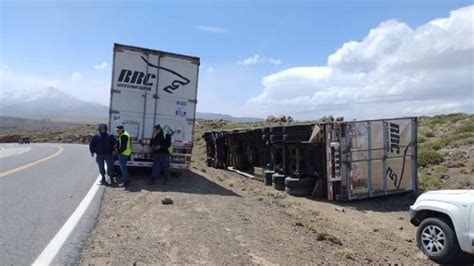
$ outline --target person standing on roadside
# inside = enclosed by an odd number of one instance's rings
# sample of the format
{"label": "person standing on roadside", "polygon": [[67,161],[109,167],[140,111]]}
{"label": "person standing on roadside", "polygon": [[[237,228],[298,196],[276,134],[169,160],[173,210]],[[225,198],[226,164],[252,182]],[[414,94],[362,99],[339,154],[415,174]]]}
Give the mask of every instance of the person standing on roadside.
{"label": "person standing on roadside", "polygon": [[[93,137],[89,145],[89,149],[92,157],[96,154],[96,162],[98,165],[100,173],[102,177],[101,182],[100,180],[101,185],[108,185],[105,177],[106,171],[111,183],[113,179],[114,169],[114,163],[113,154],[115,143],[115,137],[107,132],[108,129],[106,124],[98,124],[98,132]],[[104,162],[105,164],[107,169],[104,168]]]}
{"label": "person standing on roadside", "polygon": [[157,178],[163,173],[163,184],[166,184],[169,174],[170,160],[172,148],[171,145],[171,136],[162,130],[161,126],[159,124],[154,126],[154,133],[150,143],[152,150],[153,166],[151,179],[149,183],[151,185],[155,183]]}
{"label": "person standing on roadside", "polygon": [[120,169],[122,176],[122,183],[118,186],[127,188],[130,184],[129,176],[127,166],[127,162],[132,152],[131,145],[131,139],[129,134],[122,125],[118,125],[116,129],[118,135],[116,143],[116,152],[118,155]]}

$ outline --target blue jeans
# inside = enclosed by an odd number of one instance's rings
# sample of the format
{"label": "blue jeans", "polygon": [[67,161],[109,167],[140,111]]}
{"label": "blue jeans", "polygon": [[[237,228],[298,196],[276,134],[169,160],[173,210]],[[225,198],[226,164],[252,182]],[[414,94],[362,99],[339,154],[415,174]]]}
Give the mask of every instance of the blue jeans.
{"label": "blue jeans", "polygon": [[106,171],[104,167],[104,163],[106,164],[107,168],[107,175],[112,178],[114,173],[114,160],[112,154],[108,155],[98,155],[97,153],[96,158],[96,163],[98,164],[100,175],[101,173],[102,178],[105,178]]}
{"label": "blue jeans", "polygon": [[153,155],[152,153],[153,162],[152,175],[152,179],[155,180],[159,177],[161,173],[163,173],[165,181],[167,179],[169,174],[170,160],[170,156],[169,154],[161,153],[154,153]]}
{"label": "blue jeans", "polygon": [[127,162],[129,157],[121,154],[119,154],[118,157],[120,165],[120,169],[122,177],[122,181],[129,181],[129,176],[127,166]]}

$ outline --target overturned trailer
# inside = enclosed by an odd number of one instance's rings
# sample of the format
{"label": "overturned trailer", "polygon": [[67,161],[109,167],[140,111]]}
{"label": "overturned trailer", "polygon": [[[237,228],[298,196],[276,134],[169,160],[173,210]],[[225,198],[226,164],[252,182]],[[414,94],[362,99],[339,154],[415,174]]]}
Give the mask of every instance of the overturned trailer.
{"label": "overturned trailer", "polygon": [[417,118],[403,118],[357,121],[341,121],[313,124],[275,126],[269,127],[206,132],[203,136],[206,142],[208,166],[219,168],[230,167],[251,173],[256,167],[265,169],[264,182],[279,190],[284,190],[294,196],[326,196],[328,200],[352,200],[407,192],[417,190]]}

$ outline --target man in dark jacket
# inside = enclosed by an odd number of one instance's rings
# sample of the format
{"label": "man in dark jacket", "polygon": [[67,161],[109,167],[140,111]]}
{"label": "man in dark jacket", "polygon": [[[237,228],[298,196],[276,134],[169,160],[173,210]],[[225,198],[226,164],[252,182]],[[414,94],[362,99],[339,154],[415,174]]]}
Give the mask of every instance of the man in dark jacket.
{"label": "man in dark jacket", "polygon": [[100,173],[102,177],[101,182],[102,185],[107,185],[105,177],[106,171],[104,167],[104,161],[107,166],[107,173],[112,183],[112,179],[114,171],[114,162],[112,153],[113,153],[115,142],[115,138],[107,132],[107,125],[103,124],[99,124],[97,133],[92,139],[89,146],[90,152],[92,158],[96,153],[96,162],[98,165]]}
{"label": "man in dark jacket", "polygon": [[166,184],[169,174],[170,161],[171,149],[171,136],[163,131],[159,124],[154,127],[154,133],[150,143],[152,150],[153,165],[152,172],[152,176],[150,181],[150,185],[155,183],[156,179],[163,173],[163,184]]}

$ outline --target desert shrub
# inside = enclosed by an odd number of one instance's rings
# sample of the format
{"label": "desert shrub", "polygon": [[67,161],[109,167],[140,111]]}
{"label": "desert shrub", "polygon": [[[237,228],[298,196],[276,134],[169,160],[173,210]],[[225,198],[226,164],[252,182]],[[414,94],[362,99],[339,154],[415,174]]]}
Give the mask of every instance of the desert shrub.
{"label": "desert shrub", "polygon": [[425,131],[425,136],[428,137],[434,137],[435,136],[433,132],[431,131],[427,131],[426,133]]}
{"label": "desert shrub", "polygon": [[425,142],[421,147],[427,149],[438,150],[442,148],[447,146],[448,144],[446,140],[447,139],[439,139],[441,140],[429,141]]}
{"label": "desert shrub", "polygon": [[419,187],[418,185],[419,190],[424,191],[430,190],[439,189],[441,185],[441,179],[439,176],[433,175],[420,175],[419,178],[418,183]]}
{"label": "desert shrub", "polygon": [[417,141],[418,143],[422,143],[426,142],[426,139],[424,137],[420,136],[417,137]]}
{"label": "desert shrub", "polygon": [[418,165],[422,167],[425,167],[429,165],[437,165],[444,161],[443,155],[442,155],[434,150],[429,148],[420,148],[418,151]]}
{"label": "desert shrub", "polygon": [[474,131],[474,123],[466,123],[468,124],[464,124],[457,127],[454,132],[456,134],[469,133],[473,133]]}
{"label": "desert shrub", "polygon": [[440,178],[444,178],[448,172],[448,166],[442,164],[440,165],[435,166],[434,171],[434,175]]}

